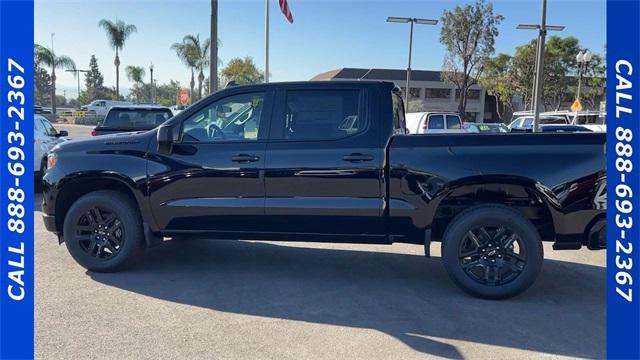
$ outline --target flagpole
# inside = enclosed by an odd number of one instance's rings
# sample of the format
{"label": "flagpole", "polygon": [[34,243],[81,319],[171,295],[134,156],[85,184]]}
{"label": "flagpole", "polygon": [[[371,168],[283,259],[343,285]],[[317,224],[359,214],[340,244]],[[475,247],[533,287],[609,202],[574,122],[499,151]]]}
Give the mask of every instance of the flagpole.
{"label": "flagpole", "polygon": [[265,0],[265,65],[264,82],[267,83],[269,82],[269,0]]}

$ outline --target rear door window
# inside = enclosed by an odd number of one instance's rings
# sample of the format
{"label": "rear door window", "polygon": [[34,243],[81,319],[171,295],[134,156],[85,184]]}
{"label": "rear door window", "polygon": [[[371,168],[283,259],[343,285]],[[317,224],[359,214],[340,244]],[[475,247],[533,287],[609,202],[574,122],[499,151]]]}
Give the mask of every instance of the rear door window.
{"label": "rear door window", "polygon": [[432,115],[427,118],[428,123],[428,129],[432,129],[436,130],[441,129],[445,129],[445,122],[444,115]]}
{"label": "rear door window", "polygon": [[447,129],[461,129],[462,127],[462,123],[460,118],[456,115],[448,115],[446,116],[447,122]]}
{"label": "rear door window", "polygon": [[291,140],[329,140],[343,138],[361,132],[365,129],[365,122],[359,111],[360,95],[360,90],[294,90],[287,93],[284,130],[283,138]]}

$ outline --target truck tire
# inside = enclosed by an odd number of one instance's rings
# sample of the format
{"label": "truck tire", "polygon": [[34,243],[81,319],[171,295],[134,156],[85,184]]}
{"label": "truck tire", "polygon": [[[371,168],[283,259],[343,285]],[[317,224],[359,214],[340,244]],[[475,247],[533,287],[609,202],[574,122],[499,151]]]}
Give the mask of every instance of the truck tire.
{"label": "truck tire", "polygon": [[63,233],[67,249],[75,260],[86,269],[97,272],[111,272],[119,270],[129,265],[140,257],[143,249],[144,239],[142,221],[135,205],[130,199],[115,191],[94,191],[83,196],[73,203],[66,215],[64,222]]}
{"label": "truck tire", "polygon": [[503,299],[517,295],[533,284],[541,269],[543,257],[543,248],[539,233],[532,223],[515,210],[501,205],[481,205],[472,207],[458,214],[448,226],[443,237],[442,254],[444,265],[449,275],[456,284],[468,293],[478,297],[490,299]]}

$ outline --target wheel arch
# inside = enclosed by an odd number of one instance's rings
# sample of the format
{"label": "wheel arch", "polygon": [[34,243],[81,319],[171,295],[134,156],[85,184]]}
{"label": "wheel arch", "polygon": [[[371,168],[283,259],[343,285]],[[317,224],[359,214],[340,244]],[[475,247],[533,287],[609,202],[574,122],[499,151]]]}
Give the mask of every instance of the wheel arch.
{"label": "wheel arch", "polygon": [[121,174],[110,172],[102,172],[98,174],[76,174],[65,178],[60,181],[58,186],[59,190],[56,196],[55,206],[56,222],[57,228],[63,233],[64,220],[69,209],[73,203],[83,196],[94,191],[105,190],[117,191],[125,196],[137,205],[137,210],[144,223],[146,220],[143,196],[133,180]]}
{"label": "wheel arch", "polygon": [[431,240],[440,241],[449,223],[461,212],[471,207],[486,204],[493,204],[504,205],[515,209],[534,224],[543,240],[555,240],[555,224],[554,217],[555,211],[552,205],[554,201],[551,192],[539,183],[531,179],[513,176],[475,176],[458,180],[450,184],[439,198],[431,225]]}

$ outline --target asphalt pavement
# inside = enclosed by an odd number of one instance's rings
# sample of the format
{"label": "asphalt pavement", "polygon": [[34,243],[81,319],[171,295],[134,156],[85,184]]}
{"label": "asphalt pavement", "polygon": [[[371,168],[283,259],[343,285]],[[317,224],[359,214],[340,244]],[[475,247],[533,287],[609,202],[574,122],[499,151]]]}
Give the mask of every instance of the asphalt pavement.
{"label": "asphalt pavement", "polygon": [[[36,357],[43,359],[75,359],[94,358],[127,359],[419,359],[427,357],[490,359],[555,357],[605,358],[605,251],[554,251],[545,243],[545,260],[541,274],[534,286],[518,297],[501,301],[479,300],[463,293],[449,279],[441,262],[438,243],[432,245],[432,258],[426,259],[420,246],[397,244],[391,246],[243,241],[173,240],[148,251],[140,263],[127,271],[111,274],[88,272],[74,262],[63,245],[58,245],[56,237],[45,231],[38,211],[35,220],[35,277]],[[91,127],[57,125],[58,129],[71,130],[77,139]],[[37,209],[42,198],[39,193],[36,198]]]}

